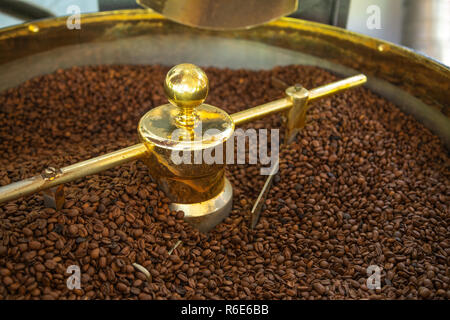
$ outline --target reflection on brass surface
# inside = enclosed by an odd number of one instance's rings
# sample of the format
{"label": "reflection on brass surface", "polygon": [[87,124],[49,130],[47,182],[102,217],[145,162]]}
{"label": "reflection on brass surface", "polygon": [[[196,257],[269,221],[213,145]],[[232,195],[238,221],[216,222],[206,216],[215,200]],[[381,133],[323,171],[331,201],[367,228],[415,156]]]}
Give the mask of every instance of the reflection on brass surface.
{"label": "reflection on brass surface", "polygon": [[[207,104],[203,104],[195,108],[196,122],[189,125],[178,120],[179,115],[185,115],[184,111],[177,107],[170,104],[166,104],[152,109],[141,118],[138,125],[138,131],[144,140],[159,146],[176,150],[188,150],[203,149],[207,147],[212,147],[225,141],[232,133],[234,129],[234,124],[230,116],[224,111],[216,107]],[[194,114],[194,111],[188,115]]]}
{"label": "reflection on brass surface", "polygon": [[203,103],[207,96],[209,89],[209,84],[207,76],[202,69],[192,64],[184,63],[173,67],[167,74],[164,84],[164,89],[169,102],[178,107],[180,111],[180,115],[177,115],[177,121],[181,126],[188,127],[193,127],[199,118],[195,109]]}
{"label": "reflection on brass surface", "polygon": [[[154,108],[145,114],[141,119],[138,126],[138,131],[141,141],[148,147],[149,155],[144,161],[147,165],[151,174],[172,202],[188,204],[206,201],[216,196],[222,191],[224,186],[225,156],[225,143],[232,135],[234,131],[234,124],[229,115],[224,111],[211,105],[203,104],[208,92],[208,80],[205,73],[197,66],[185,63],[175,66],[167,73],[164,86],[167,97],[171,103]],[[204,157],[205,152],[214,150],[219,153],[221,147],[222,159],[221,163],[208,163]],[[174,155],[179,157],[174,160]]]}
{"label": "reflection on brass surface", "polygon": [[[147,166],[153,179],[158,182],[159,187],[164,191],[171,201],[179,203],[193,203],[205,201],[215,196],[223,190],[225,164],[182,164],[176,165],[171,160],[171,156],[172,150],[159,147],[154,147],[147,158],[142,159]],[[187,152],[194,159],[194,152]]]}

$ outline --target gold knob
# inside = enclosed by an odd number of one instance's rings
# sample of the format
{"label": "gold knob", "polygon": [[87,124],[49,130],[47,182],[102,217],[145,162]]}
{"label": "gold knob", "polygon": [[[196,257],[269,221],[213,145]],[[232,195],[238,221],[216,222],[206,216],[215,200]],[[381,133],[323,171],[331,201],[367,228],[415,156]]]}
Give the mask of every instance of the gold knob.
{"label": "gold knob", "polygon": [[209,86],[208,78],[202,69],[192,64],[183,63],[173,67],[167,74],[164,85],[164,89],[167,97],[171,104],[178,107],[180,111],[180,115],[177,119],[178,123],[183,126],[193,126],[197,117],[195,110],[195,108],[202,104],[207,97]]}

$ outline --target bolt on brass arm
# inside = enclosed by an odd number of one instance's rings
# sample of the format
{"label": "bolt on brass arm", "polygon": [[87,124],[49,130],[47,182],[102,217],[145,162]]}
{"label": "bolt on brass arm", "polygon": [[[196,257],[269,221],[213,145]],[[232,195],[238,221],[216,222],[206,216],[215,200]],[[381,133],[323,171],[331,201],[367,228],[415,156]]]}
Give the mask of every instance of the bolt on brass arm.
{"label": "bolt on brass arm", "polygon": [[[135,145],[59,169],[55,169],[51,168],[42,174],[4,186],[0,187],[0,204],[9,201],[54,187],[58,185],[76,180],[83,177],[101,172],[134,160],[145,157],[147,153],[147,147],[142,143]],[[293,107],[293,101],[288,97],[277,100],[258,106],[232,114],[231,117],[236,125],[241,125],[254,120],[276,113],[287,111]],[[367,80],[365,75],[361,74],[310,90],[307,101],[308,103],[333,94],[364,84]]]}

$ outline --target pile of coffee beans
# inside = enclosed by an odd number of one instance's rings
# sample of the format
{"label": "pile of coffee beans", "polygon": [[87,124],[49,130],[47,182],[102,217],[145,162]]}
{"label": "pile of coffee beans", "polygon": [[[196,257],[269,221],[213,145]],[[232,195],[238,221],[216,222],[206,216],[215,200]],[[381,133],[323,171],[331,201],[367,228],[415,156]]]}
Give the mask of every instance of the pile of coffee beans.
{"label": "pile of coffee beans", "polygon": [[[267,199],[259,222],[254,230],[249,228],[251,208],[265,181],[257,165],[229,165],[227,175],[234,187],[234,206],[230,217],[208,234],[202,234],[183,221],[183,212],[171,212],[168,208],[169,200],[151,179],[145,166],[138,161],[65,185],[66,203],[61,211],[44,207],[42,195],[38,194],[0,205],[0,299],[450,299],[448,261],[449,229],[450,162],[448,154],[439,139],[410,116],[404,114],[394,105],[364,88],[357,88],[312,104],[308,124],[293,143],[282,147],[279,170]],[[50,166],[61,167],[137,143],[137,125],[141,116],[151,108],[166,103],[162,85],[168,68],[159,66],[96,66],[77,67],[32,79],[15,88],[0,93],[0,186],[35,175]],[[288,66],[265,71],[237,70],[206,68],[211,87],[207,102],[231,113],[283,97],[285,93],[278,83],[299,84],[311,88],[337,80],[336,76],[316,67]],[[281,126],[280,116],[274,115],[244,126],[256,128],[277,128]],[[78,266],[81,278],[79,289],[69,278]]]}

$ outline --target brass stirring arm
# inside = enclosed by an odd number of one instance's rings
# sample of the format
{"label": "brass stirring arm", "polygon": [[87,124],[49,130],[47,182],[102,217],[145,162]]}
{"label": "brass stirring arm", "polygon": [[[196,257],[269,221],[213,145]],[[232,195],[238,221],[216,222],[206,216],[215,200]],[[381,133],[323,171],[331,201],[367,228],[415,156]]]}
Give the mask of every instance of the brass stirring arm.
{"label": "brass stirring arm", "polygon": [[84,161],[59,169],[49,168],[48,172],[20,181],[12,183],[8,185],[0,187],[0,203],[12,200],[54,187],[61,184],[73,181],[86,176],[95,174],[137,159],[144,157],[147,152],[145,145],[141,143]]}
{"label": "brass stirring arm", "polygon": [[[0,187],[0,204],[4,202],[12,200],[48,189],[64,183],[70,182],[89,175],[95,174],[137,159],[144,158],[147,154],[147,147],[142,143],[116,151],[59,169],[48,168],[45,173]],[[260,118],[276,113],[288,111],[294,106],[293,100],[289,97],[277,100],[230,115],[235,125],[241,125]],[[365,75],[361,74],[310,90],[306,103],[312,102],[324,97],[364,84],[367,80]]]}
{"label": "brass stirring arm", "polygon": [[[276,113],[286,111],[291,108],[293,104],[290,98],[288,97],[277,100],[258,106],[251,108],[232,114],[231,116],[236,126]],[[328,96],[334,94],[362,85],[367,81],[367,77],[362,74],[354,76],[309,90],[308,103],[315,101]]]}

